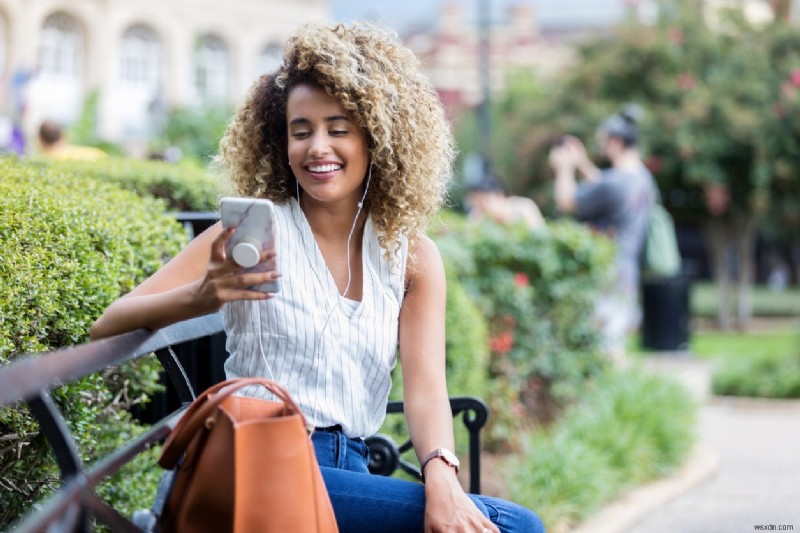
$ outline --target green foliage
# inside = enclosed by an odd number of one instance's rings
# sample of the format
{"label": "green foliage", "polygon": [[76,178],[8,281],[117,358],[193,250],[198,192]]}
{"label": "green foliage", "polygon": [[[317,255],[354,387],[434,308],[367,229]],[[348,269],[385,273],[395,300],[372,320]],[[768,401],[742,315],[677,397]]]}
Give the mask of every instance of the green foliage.
{"label": "green foliage", "polygon": [[[612,35],[593,39],[580,48],[577,63],[545,91],[531,86],[528,99],[511,93],[495,105],[497,124],[493,146],[499,176],[504,176],[513,193],[531,195],[547,210],[551,184],[543,178],[550,175],[547,155],[555,137],[568,132],[590,141],[599,122],[627,101],[639,103],[647,111],[641,130],[648,155],[647,162],[660,184],[667,207],[683,221],[706,218],[702,189],[706,184],[723,183],[729,188],[732,203],[749,212],[765,215],[775,234],[800,235],[800,216],[796,208],[800,195],[800,31],[780,21],[763,27],[750,26],[738,10],[726,10],[715,27],[705,23],[694,0],[665,0],[661,3],[661,17],[653,27],[630,23],[618,28]],[[470,129],[468,118],[462,127]]]}
{"label": "green foliage", "polygon": [[[454,274],[451,262],[445,257],[445,266],[447,274],[446,311],[445,325],[446,329],[446,373],[449,396],[473,396],[483,399],[487,397],[489,389],[487,368],[489,355],[487,325],[479,309]],[[402,442],[409,436],[404,417],[389,416],[379,432],[390,435],[397,442]],[[390,397],[393,401],[403,399],[403,383],[400,363],[393,372],[393,381]],[[467,451],[468,435],[462,423],[458,419],[454,426],[458,453],[464,455]]]}
{"label": "green foliage", "polygon": [[599,329],[592,319],[595,299],[608,279],[613,251],[611,242],[570,221],[560,221],[549,225],[546,231],[532,232],[523,226],[503,226],[487,222],[468,224],[452,216],[436,232],[434,237],[444,256],[449,258],[454,271],[489,322],[490,374],[493,378],[490,397],[493,410],[491,439],[510,445],[531,415],[548,421],[560,407],[577,397],[587,380],[599,373],[606,361],[599,352]]}
{"label": "green foliage", "polygon": [[726,358],[717,359],[717,367],[712,377],[712,393],[719,395],[772,398],[800,398],[800,349],[794,353],[789,353],[776,356],[772,354],[760,354],[749,357],[741,357],[736,359]]}
{"label": "green foliage", "polygon": [[100,91],[96,89],[89,92],[84,101],[79,117],[70,127],[65,135],[68,142],[79,145],[96,147],[101,149],[110,154],[121,155],[121,149],[117,146],[101,139],[98,134],[98,107],[100,99]]}
{"label": "green foliage", "polygon": [[189,108],[176,108],[170,111],[162,138],[156,143],[165,146],[178,146],[182,151],[184,156],[206,164],[217,152],[218,146],[233,112],[231,106],[207,104],[202,106]]}
{"label": "green foliage", "polygon": [[547,433],[535,433],[526,443],[526,452],[511,460],[508,465],[509,487],[517,502],[537,510],[548,528],[559,529],[572,525],[627,488],[665,474],[679,466],[693,445],[696,407],[687,390],[675,382],[637,372],[615,373],[609,372],[602,375]]}
{"label": "green foliage", "polygon": [[[77,344],[87,340],[89,327],[107,305],[150,275],[186,243],[184,230],[164,213],[164,202],[142,198],[99,180],[74,174],[64,166],[21,163],[11,159],[0,159],[0,247],[4,251],[0,268],[0,365],[20,354],[40,352],[52,348]],[[127,411],[131,405],[145,401],[146,396],[157,389],[159,365],[155,359],[149,358],[91,375],[51,392],[64,413],[86,462],[109,451],[139,430]],[[0,434],[3,444],[0,453],[0,527],[4,527],[57,485],[57,475],[51,451],[26,409],[0,409]],[[123,507],[145,499],[133,479],[110,491],[112,505]]]}
{"label": "green foliage", "polygon": [[[57,168],[67,172],[95,178],[135,192],[139,194],[163,199],[171,210],[186,211],[213,211],[217,209],[221,188],[219,179],[209,171],[191,162],[176,164],[157,161],[150,161],[116,158],[106,158],[98,161],[65,161],[57,163]],[[42,165],[50,164],[42,161]]]}
{"label": "green foliage", "polygon": [[[757,286],[752,287],[752,299],[753,315],[759,317],[800,317],[800,287],[790,287],[783,290],[773,290],[766,286]],[[691,314],[695,317],[716,317],[720,301],[718,285],[707,283],[697,283],[692,286],[691,303]]]}

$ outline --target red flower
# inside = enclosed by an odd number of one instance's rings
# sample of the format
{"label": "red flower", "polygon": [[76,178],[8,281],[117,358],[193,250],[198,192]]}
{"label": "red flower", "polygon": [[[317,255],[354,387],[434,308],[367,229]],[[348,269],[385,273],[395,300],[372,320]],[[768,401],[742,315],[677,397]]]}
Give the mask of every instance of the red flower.
{"label": "red flower", "polygon": [[509,330],[507,330],[495,336],[490,338],[490,348],[492,352],[503,354],[507,353],[513,348],[514,342],[514,338],[513,333]]}
{"label": "red flower", "polygon": [[691,73],[683,72],[678,77],[678,86],[683,90],[687,91],[692,90],[696,86],[696,82],[694,78]]}
{"label": "red flower", "polygon": [[789,80],[795,87],[800,88],[800,69],[797,69],[790,74]]}
{"label": "red flower", "polygon": [[514,282],[517,286],[522,288],[528,286],[529,282],[529,280],[526,274],[524,273],[516,273],[513,278]]}

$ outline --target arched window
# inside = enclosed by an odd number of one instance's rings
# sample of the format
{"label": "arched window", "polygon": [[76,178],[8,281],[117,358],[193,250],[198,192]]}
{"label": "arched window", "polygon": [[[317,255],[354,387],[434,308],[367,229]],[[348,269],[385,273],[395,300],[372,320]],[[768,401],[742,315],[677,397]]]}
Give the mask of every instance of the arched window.
{"label": "arched window", "polygon": [[276,43],[270,43],[263,47],[259,55],[257,76],[267,73],[275,72],[282,62],[282,48],[280,44]]}
{"label": "arched window", "polygon": [[149,26],[137,24],[128,28],[123,34],[120,55],[120,80],[125,84],[154,90],[158,89],[160,79],[162,62],[162,47],[161,42],[156,33]]}
{"label": "arched window", "polygon": [[231,73],[229,63],[229,51],[223,40],[216,36],[207,34],[198,39],[195,51],[195,72],[194,85],[197,96],[202,100],[225,100],[228,95],[229,80]]}
{"label": "arched window", "polygon": [[77,79],[83,74],[83,33],[81,28],[74,18],[67,14],[58,12],[50,15],[44,20],[38,55],[40,76],[56,78]]}

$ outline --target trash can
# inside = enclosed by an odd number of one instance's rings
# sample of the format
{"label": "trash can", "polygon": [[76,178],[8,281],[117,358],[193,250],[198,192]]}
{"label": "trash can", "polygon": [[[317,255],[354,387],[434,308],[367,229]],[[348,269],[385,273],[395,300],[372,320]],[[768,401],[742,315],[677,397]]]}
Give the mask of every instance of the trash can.
{"label": "trash can", "polygon": [[659,351],[687,351],[689,347],[690,309],[690,277],[684,273],[672,277],[648,279],[642,281],[642,317],[641,340],[642,348],[646,350]]}

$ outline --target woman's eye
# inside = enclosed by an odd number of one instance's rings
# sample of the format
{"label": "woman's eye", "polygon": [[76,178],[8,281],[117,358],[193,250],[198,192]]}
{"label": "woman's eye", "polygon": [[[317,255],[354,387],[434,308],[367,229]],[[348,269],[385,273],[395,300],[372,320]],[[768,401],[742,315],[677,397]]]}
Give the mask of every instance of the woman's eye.
{"label": "woman's eye", "polygon": [[345,135],[349,132],[346,130],[331,130],[329,133],[332,135]]}
{"label": "woman's eye", "polygon": [[309,136],[309,132],[305,131],[294,131],[296,132],[292,132],[291,136],[294,138],[299,139],[303,139]]}

